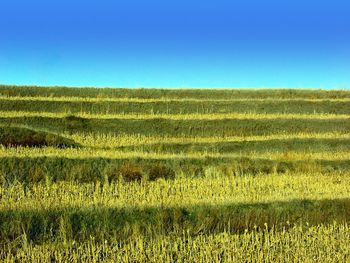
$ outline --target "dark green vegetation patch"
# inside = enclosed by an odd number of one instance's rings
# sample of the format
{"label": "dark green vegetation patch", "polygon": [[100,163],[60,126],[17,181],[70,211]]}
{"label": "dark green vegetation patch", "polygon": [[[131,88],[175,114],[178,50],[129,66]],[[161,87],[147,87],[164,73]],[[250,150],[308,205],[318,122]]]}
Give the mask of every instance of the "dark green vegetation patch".
{"label": "dark green vegetation patch", "polygon": [[77,147],[80,145],[74,142],[74,141],[55,134],[41,131],[32,130],[27,128],[15,127],[0,127],[0,144],[1,144],[7,147],[16,147],[20,146],[27,147],[40,147],[51,146],[60,148]]}

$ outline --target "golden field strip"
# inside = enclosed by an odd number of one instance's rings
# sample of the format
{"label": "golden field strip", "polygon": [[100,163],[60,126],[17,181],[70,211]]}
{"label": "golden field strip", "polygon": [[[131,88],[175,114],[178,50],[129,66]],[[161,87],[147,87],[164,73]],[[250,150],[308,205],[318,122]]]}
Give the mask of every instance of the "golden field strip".
{"label": "golden field strip", "polygon": [[99,244],[92,238],[81,244],[67,241],[63,244],[41,245],[27,244],[25,238],[21,241],[27,246],[18,250],[14,256],[11,250],[4,250],[0,252],[0,257],[5,258],[4,262],[20,261],[25,262],[49,262],[54,258],[58,262],[132,262],[235,262],[313,262],[317,261],[332,262],[346,262],[350,251],[347,241],[350,239],[350,230],[348,224],[340,225],[335,223],[330,225],[309,227],[305,230],[303,226],[296,226],[284,231],[257,231],[249,232],[239,235],[226,232],[213,235],[200,235],[193,238],[185,232],[181,237],[164,235],[151,239],[143,237],[127,242],[106,242]]}
{"label": "golden field strip", "polygon": [[37,148],[10,148],[0,147],[0,157],[17,157],[21,158],[26,157],[62,157],[75,159],[96,158],[121,159],[133,158],[152,159],[156,159],[160,160],[165,159],[195,159],[216,158],[220,159],[243,158],[253,157],[255,159],[280,160],[289,160],[293,161],[300,160],[350,160],[350,151],[318,152],[312,152],[307,150],[299,152],[293,151],[286,151],[282,152],[274,151],[268,151],[263,153],[259,152],[249,152],[227,153],[221,153],[205,151],[174,153],[154,150],[154,152],[130,151],[123,151],[119,150],[87,148],[79,149],[72,148],[62,149],[51,147],[47,147],[43,149]]}
{"label": "golden field strip", "polygon": [[119,134],[78,133],[72,134],[64,133],[64,137],[70,138],[79,143],[87,147],[106,148],[114,148],[122,146],[145,145],[159,143],[189,144],[192,143],[198,144],[224,142],[255,142],[273,140],[278,140],[309,139],[350,139],[350,133],[333,132],[317,133],[309,132],[311,133],[300,133],[292,134],[288,133],[282,134],[270,134],[262,136],[219,136],[203,137],[183,136],[179,137],[165,136],[150,136],[134,134]]}
{"label": "golden field strip", "polygon": [[41,210],[54,209],[62,207],[87,208],[98,209],[98,206],[116,208],[131,207],[135,208],[190,207],[197,205],[218,206],[246,204],[254,204],[274,202],[286,202],[301,199],[307,200],[340,199],[350,198],[350,193],[348,187],[350,183],[350,172],[325,175],[321,173],[309,174],[259,175],[255,177],[247,176],[238,177],[230,176],[222,177],[219,170],[214,167],[210,167],[206,169],[204,178],[188,178],[184,173],[172,181],[149,182],[145,181],[138,183],[126,183],[122,181],[114,182],[106,185],[98,184],[81,184],[64,182],[46,185],[33,185],[28,191],[19,185],[15,185],[8,188],[0,188],[2,199],[0,210]]}
{"label": "golden field strip", "polygon": [[[218,120],[235,119],[239,120],[252,119],[261,119],[265,120],[282,119],[291,120],[296,119],[309,120],[307,119],[326,120],[331,120],[333,119],[338,120],[350,121],[350,115],[344,114],[270,114],[244,113],[228,113],[222,114],[218,113],[208,114],[199,114],[195,113],[191,114],[94,114],[83,112],[75,113],[74,116],[87,119],[113,119],[136,120],[168,119],[169,120]],[[63,112],[61,113],[41,112],[19,111],[1,111],[0,114],[1,118],[33,117],[54,118],[63,118],[71,116],[71,114]]]}

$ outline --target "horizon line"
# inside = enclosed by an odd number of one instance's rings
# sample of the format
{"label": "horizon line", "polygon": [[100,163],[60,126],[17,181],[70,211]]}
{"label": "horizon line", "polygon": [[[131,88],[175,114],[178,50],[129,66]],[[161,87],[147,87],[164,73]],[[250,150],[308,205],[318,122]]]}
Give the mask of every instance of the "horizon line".
{"label": "horizon line", "polygon": [[256,87],[198,87],[177,87],[155,86],[133,86],[129,87],[119,86],[94,86],[74,85],[70,86],[66,85],[59,85],[53,84],[55,85],[27,84],[4,84],[0,83],[0,87],[25,87],[48,88],[85,88],[108,89],[155,89],[178,90],[195,90],[204,89],[211,90],[209,89],[216,90],[221,90],[240,89],[247,90],[245,89],[256,90],[273,90],[271,89],[280,90],[278,89],[285,90],[289,89],[294,90],[334,90],[349,91],[350,88],[346,87],[341,88],[337,87],[282,87],[284,86],[278,87],[268,87],[264,86]]}

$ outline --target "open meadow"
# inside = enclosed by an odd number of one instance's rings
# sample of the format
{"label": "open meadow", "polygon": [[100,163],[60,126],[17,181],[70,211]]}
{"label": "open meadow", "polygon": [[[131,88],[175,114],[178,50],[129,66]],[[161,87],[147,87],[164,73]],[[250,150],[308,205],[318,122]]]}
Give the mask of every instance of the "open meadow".
{"label": "open meadow", "polygon": [[350,90],[256,89],[122,89],[0,86],[0,262],[350,262]]}

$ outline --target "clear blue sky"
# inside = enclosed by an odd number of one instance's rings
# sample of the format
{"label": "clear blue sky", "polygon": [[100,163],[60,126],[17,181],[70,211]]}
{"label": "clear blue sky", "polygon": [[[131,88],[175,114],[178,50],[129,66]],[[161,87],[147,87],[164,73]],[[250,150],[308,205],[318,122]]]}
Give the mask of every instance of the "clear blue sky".
{"label": "clear blue sky", "polygon": [[276,0],[202,1],[180,0],[173,1],[159,0],[130,0],[120,1],[94,0],[0,0],[0,83],[7,84],[64,85],[73,86],[152,87],[304,87],[327,88],[350,88],[350,1],[346,0],[315,1],[301,0]]}

